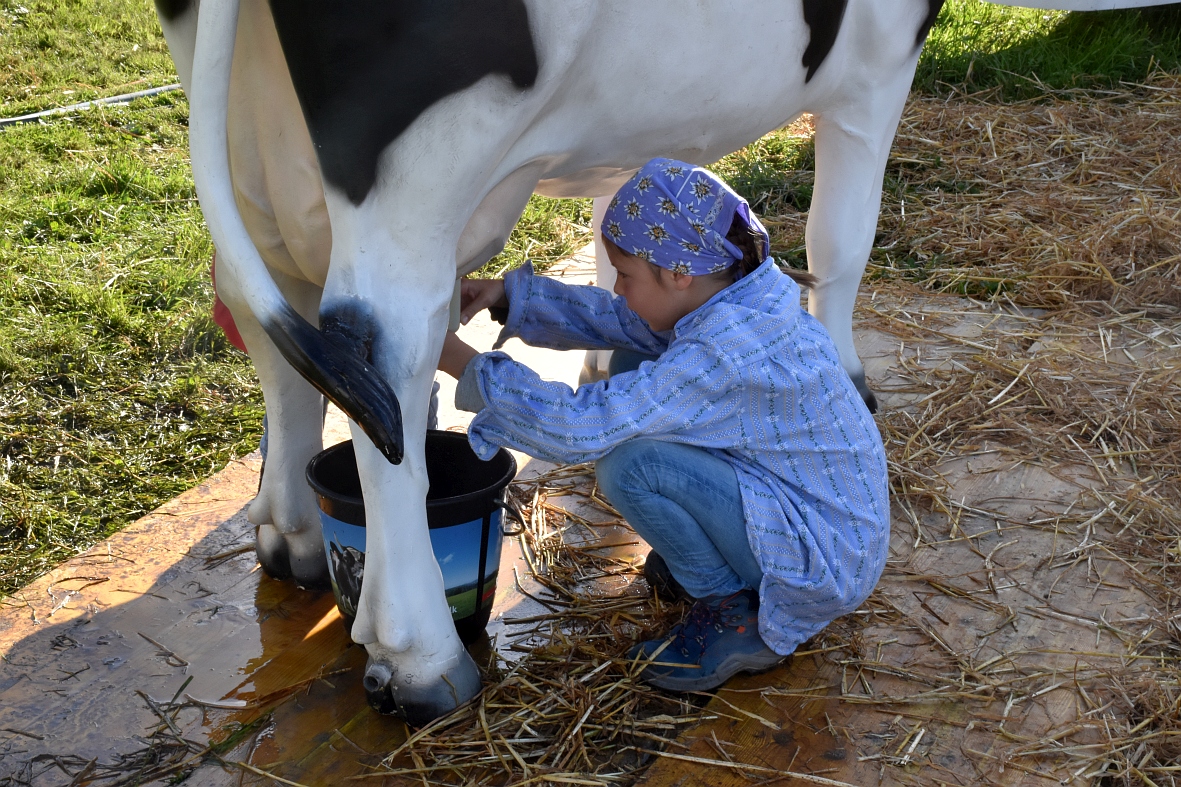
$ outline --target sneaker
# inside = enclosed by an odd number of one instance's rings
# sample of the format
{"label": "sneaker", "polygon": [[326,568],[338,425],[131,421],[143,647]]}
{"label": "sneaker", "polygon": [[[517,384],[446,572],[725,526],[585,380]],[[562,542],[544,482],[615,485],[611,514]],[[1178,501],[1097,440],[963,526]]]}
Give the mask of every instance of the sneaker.
{"label": "sneaker", "polygon": [[719,687],[738,672],[756,672],[770,669],[786,659],[766,646],[758,632],[757,597],[753,591],[747,590],[730,596],[701,598],[693,604],[685,621],[673,628],[666,639],[640,642],[629,653],[629,658],[641,664],[640,679],[658,688],[671,691],[708,691]]}
{"label": "sneaker", "polygon": [[692,600],[692,598],[672,574],[664,558],[654,550],[649,553],[643,568],[643,575],[655,595],[664,600],[674,602],[686,600]]}

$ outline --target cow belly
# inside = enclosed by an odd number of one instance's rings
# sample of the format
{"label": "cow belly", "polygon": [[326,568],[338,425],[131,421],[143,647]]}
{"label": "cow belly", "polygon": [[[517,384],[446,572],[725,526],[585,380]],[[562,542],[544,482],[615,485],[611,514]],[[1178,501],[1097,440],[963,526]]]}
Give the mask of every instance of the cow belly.
{"label": "cow belly", "polygon": [[331,232],[319,167],[265,0],[242,0],[232,74],[228,118],[229,153],[237,204],[250,235],[264,260],[272,269],[323,286],[326,279],[331,247]]}

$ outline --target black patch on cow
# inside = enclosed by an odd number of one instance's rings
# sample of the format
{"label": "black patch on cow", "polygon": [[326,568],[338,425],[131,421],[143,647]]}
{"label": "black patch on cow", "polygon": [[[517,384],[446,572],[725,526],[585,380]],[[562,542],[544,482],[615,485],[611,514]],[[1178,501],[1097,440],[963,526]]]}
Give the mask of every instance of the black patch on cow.
{"label": "black patch on cow", "polygon": [[187,12],[192,4],[192,0],[155,0],[155,5],[159,16],[165,20],[169,21],[173,20]]}
{"label": "black patch on cow", "polygon": [[806,82],[809,82],[827,57],[836,41],[847,5],[847,0],[803,0],[803,10],[804,18],[810,30],[810,39],[802,59],[802,64],[807,69]]}
{"label": "black patch on cow", "polygon": [[920,47],[924,44],[927,37],[936,20],[936,19],[944,4],[944,0],[928,0],[928,12],[916,35],[916,47]]}
{"label": "black patch on cow", "polygon": [[363,201],[375,182],[378,155],[421,114],[439,100],[470,87],[488,74],[506,75],[519,90],[534,85],[539,70],[524,0],[269,0],[275,25],[326,181],[342,189],[355,205]]}
{"label": "black patch on cow", "polygon": [[285,303],[277,317],[262,324],[263,328],[287,361],[306,379],[360,427],[391,464],[399,464],[403,458],[404,441],[401,411],[396,394],[365,357],[368,351],[345,335],[319,331]]}

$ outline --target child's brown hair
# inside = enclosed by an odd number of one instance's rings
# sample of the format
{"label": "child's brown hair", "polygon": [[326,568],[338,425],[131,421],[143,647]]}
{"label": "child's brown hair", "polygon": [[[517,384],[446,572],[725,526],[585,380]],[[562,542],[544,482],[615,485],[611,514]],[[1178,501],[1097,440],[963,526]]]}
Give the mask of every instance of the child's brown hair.
{"label": "child's brown hair", "polygon": [[[740,215],[736,214],[727,233],[726,238],[743,252],[743,258],[730,268],[715,275],[724,280],[733,281],[752,272],[760,266],[765,260],[762,253],[763,245],[763,236],[750,228]],[[783,271],[802,287],[814,287],[817,278],[809,272],[788,268]]]}

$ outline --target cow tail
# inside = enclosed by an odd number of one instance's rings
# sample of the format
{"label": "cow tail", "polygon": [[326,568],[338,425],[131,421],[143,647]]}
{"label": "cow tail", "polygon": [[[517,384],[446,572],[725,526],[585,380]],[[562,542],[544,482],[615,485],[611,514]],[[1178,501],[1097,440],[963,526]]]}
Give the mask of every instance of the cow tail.
{"label": "cow tail", "polygon": [[391,464],[403,461],[404,440],[400,406],[395,391],[375,368],[350,345],[328,338],[290,306],[273,280],[246,229],[235,200],[230,171],[227,128],[228,102],[240,0],[202,0],[198,18],[190,103],[190,149],[192,169],[200,203],[216,248],[219,268],[232,274],[248,307],[284,358],[308,381],[359,425]]}
{"label": "cow tail", "polygon": [[227,123],[231,70],[236,36],[239,0],[201,0],[198,21],[190,99],[190,153],[194,179],[200,204],[218,254],[218,265],[232,272],[250,309],[265,327],[289,307],[265,266],[247,231],[236,204],[230,174]]}

